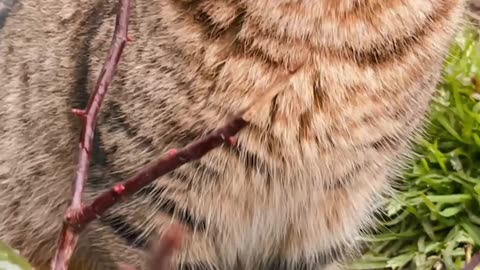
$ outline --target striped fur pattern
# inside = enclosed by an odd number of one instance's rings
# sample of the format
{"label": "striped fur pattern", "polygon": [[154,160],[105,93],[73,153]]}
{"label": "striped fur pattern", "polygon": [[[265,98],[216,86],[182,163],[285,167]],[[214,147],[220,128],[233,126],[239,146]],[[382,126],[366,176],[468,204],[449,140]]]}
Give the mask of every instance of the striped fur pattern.
{"label": "striped fur pattern", "polygon": [[[460,23],[464,5],[461,0],[137,0],[132,12],[130,32],[135,39],[127,48],[103,108],[98,127],[86,196],[90,199],[111,184],[123,180],[144,164],[170,148],[182,146],[221,125],[228,117],[270,86],[280,72],[301,67],[282,91],[254,117],[251,125],[240,133],[237,145],[216,149],[200,160],[186,165],[148,186],[92,224],[82,236],[71,269],[115,269],[115,261],[143,267],[146,249],[173,220],[185,225],[188,232],[183,249],[176,259],[177,269],[190,270],[270,269],[313,270],[341,268],[339,263],[356,251],[356,239],[375,224],[374,214],[392,189],[393,180],[411,155],[410,144],[422,132],[429,104],[441,75],[441,66],[452,38]],[[116,13],[116,0],[2,0],[11,6],[0,30],[0,238],[19,250],[40,269],[44,269],[52,258],[63,214],[70,196],[80,129],[79,122],[69,110],[84,107],[109,47]]]}

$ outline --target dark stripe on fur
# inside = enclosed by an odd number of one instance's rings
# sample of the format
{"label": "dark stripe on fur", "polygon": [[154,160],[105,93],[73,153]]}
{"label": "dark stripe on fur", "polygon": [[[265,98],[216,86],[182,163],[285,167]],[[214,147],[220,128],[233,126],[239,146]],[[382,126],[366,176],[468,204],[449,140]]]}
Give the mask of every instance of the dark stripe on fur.
{"label": "dark stripe on fur", "polygon": [[329,99],[328,94],[328,90],[327,92],[325,88],[323,84],[322,86],[321,76],[320,74],[316,74],[315,79],[313,85],[313,100],[314,104],[312,113],[315,113],[320,111],[324,111],[326,108],[326,104],[329,104],[328,99]]}
{"label": "dark stripe on fur", "polygon": [[303,148],[302,146],[304,141],[313,142],[317,143],[317,137],[312,130],[311,126],[312,124],[312,113],[310,112],[305,112],[300,115],[299,120],[299,131],[297,135],[297,138],[299,146],[300,151],[302,151],[302,156],[303,154]]}
{"label": "dark stripe on fur", "polygon": [[[190,165],[195,172],[195,177],[198,175],[203,175],[202,179],[208,179],[208,181],[216,182],[222,178],[222,173],[217,170],[213,167],[211,167],[204,163],[203,160],[198,160],[200,161],[195,161],[190,163]],[[195,178],[192,180],[196,182]]]}
{"label": "dark stripe on fur", "polygon": [[257,46],[254,46],[255,43],[253,39],[242,38],[244,39],[237,38],[232,45],[232,50],[234,55],[239,58],[243,58],[245,57],[251,59],[255,59],[273,68],[277,68],[281,66],[285,66],[284,59],[282,58],[275,58],[269,54],[270,53]]}
{"label": "dark stripe on fur", "polygon": [[[231,53],[240,58],[246,57],[259,60],[273,67],[284,65],[283,59],[275,59],[265,51],[253,45],[254,44],[253,40],[247,39],[239,39],[238,34],[244,26],[246,12],[239,4],[237,7],[238,9],[235,17],[228,25],[220,25],[220,23],[215,21],[210,15],[201,8],[202,0],[199,1],[192,1],[180,2],[177,6],[184,15],[190,14],[193,18],[195,23],[200,26],[205,37],[205,39],[212,41],[227,37],[226,44],[230,46]],[[228,3],[231,5],[234,3]]]}
{"label": "dark stripe on fur", "polygon": [[150,151],[154,151],[153,143],[153,139],[149,137],[143,136],[138,135],[138,128],[131,125],[126,117],[126,115],[121,109],[120,105],[117,103],[112,101],[106,109],[105,112],[105,124],[107,125],[110,132],[124,131],[127,136],[133,141],[131,142],[139,145]]}
{"label": "dark stripe on fur", "polygon": [[[449,16],[453,9],[450,7],[456,3],[447,0],[443,0],[436,4],[434,13],[427,15],[422,25],[413,31],[410,35],[401,37],[388,41],[388,44],[379,44],[367,50],[358,50],[345,44],[342,49],[322,48],[318,48],[319,51],[324,53],[326,57],[338,57],[343,60],[350,59],[357,64],[361,66],[371,66],[388,64],[395,60],[403,57],[409,53],[416,47],[420,46],[425,38],[436,31],[431,30],[438,22]],[[239,11],[236,19],[227,27],[219,27],[212,18],[200,8],[202,1],[178,1],[182,3],[177,5],[183,14],[190,14],[195,18],[195,22],[201,27],[207,38],[213,40],[228,33],[237,34],[243,27],[247,27],[244,23],[247,19],[244,11]],[[245,57],[257,59],[271,66],[284,66],[283,59],[275,59],[260,47],[254,46],[255,43],[249,38],[241,40],[237,38],[228,42],[233,45],[231,50],[240,57]],[[270,39],[275,38],[276,42],[280,41],[286,44],[294,42],[300,43],[304,46],[309,46],[308,41],[300,40],[290,40],[286,37],[278,36],[274,33],[252,25],[249,27],[255,27],[256,37],[259,38]],[[363,9],[370,8],[376,9],[385,8],[383,5],[366,5],[358,7]]]}
{"label": "dark stripe on fur", "polygon": [[89,91],[87,88],[89,84],[89,77],[91,76],[89,67],[90,51],[91,44],[102,22],[102,14],[103,4],[99,2],[92,10],[88,11],[88,14],[78,30],[79,35],[85,35],[85,39],[80,39],[78,45],[80,49],[78,51],[75,55],[73,60],[76,64],[76,68],[74,77],[76,78],[71,96],[72,104],[72,108],[85,108],[88,102],[89,95]]}
{"label": "dark stripe on fur", "polygon": [[[164,198],[166,188],[161,188],[152,184],[144,188],[135,194],[135,196],[143,196],[150,202],[151,206],[155,206],[159,212],[175,217],[178,222],[184,224],[193,230],[200,231],[204,231],[206,227],[206,221],[202,219],[198,219],[191,214],[188,210],[179,208],[174,200]],[[150,151],[156,151],[152,138],[139,135],[139,129],[133,125],[131,125],[131,121],[118,103],[114,101],[111,101],[105,105],[104,121],[103,126],[107,127],[109,132],[121,132],[127,136],[132,142]],[[103,186],[126,179],[129,175],[118,175],[108,172],[108,165],[107,154],[103,149],[101,139],[96,139],[95,144],[93,165],[97,169],[92,169],[92,175],[98,174],[104,177],[94,177],[91,181],[92,189],[96,190]],[[121,217],[115,216],[113,218],[102,220],[102,223],[111,227],[114,233],[126,241],[128,245],[137,248],[145,248],[148,239],[143,236],[141,228],[135,228],[126,222]],[[181,147],[201,135],[194,133],[190,130],[180,128],[180,124],[174,121],[175,117],[170,117],[167,123],[162,123],[167,127],[170,125],[173,131],[170,137],[162,137],[162,144],[166,145],[171,143]],[[176,171],[170,174],[173,179],[185,182],[191,180],[190,178],[181,176],[180,172]],[[117,75],[121,78],[117,81],[121,82],[122,73],[121,68]],[[160,201],[160,204],[156,204],[155,201]],[[121,83],[117,87],[122,88]],[[103,168],[103,175],[101,172]]]}
{"label": "dark stripe on fur", "polygon": [[162,134],[162,142],[166,145],[170,145],[173,147],[183,147],[201,137],[202,133],[197,130],[193,128],[186,128],[181,125],[176,119],[180,119],[178,116],[168,117],[163,124],[165,129],[171,131],[167,133]]}
{"label": "dark stripe on fur", "polygon": [[[92,160],[90,167],[90,175],[87,184],[87,188],[94,191],[101,190],[109,187],[114,183],[127,179],[124,175],[113,174],[109,172],[108,161],[108,156],[103,146],[102,139],[102,134],[97,128],[94,135],[93,143]],[[127,222],[125,217],[117,214],[110,214],[99,218],[102,224],[111,228],[114,234],[125,240],[128,245],[131,247],[145,249],[149,238],[146,236],[141,228],[136,228]]]}
{"label": "dark stripe on fur", "polygon": [[[150,184],[137,192],[134,196],[142,196],[146,197],[153,207],[157,207],[157,210],[171,216],[175,216],[178,221],[197,231],[205,231],[207,222],[203,219],[198,219],[191,214],[188,210],[179,208],[174,200],[164,198],[166,190],[166,187],[160,187],[154,184]],[[105,170],[108,168],[101,165],[108,165],[108,159],[102,147],[100,132],[95,138],[94,152],[92,158],[91,175],[88,186],[94,190],[104,188],[112,183],[126,179],[127,177],[109,174],[107,176]],[[114,218],[106,219],[101,222],[111,227],[115,233],[127,241],[128,244],[140,248],[145,247],[147,240],[140,237],[143,231],[139,228],[134,228],[125,222],[120,216],[109,215]],[[173,179],[180,179],[179,172],[175,171],[170,174]],[[162,203],[154,203],[159,200]],[[189,179],[181,181],[191,181]],[[113,182],[111,178],[114,178]]]}
{"label": "dark stripe on fur", "polygon": [[[199,231],[204,231],[206,227],[206,221],[202,219],[198,219],[186,209],[181,209],[174,200],[167,198],[166,188],[152,184],[138,191],[134,196],[146,198],[149,202],[151,206],[156,207],[158,211],[177,218],[180,223],[183,223],[192,229]],[[152,138],[139,135],[140,132],[138,128],[131,124],[131,121],[121,107],[116,101],[110,101],[106,107],[104,118],[105,124],[111,132],[122,132],[128,136],[132,141],[137,143],[150,151],[156,151]],[[181,147],[193,141],[202,135],[194,129],[184,129],[181,124],[176,121],[177,117],[173,115],[168,118],[169,111],[165,111],[165,117],[166,121],[162,123],[166,129],[172,131],[162,135],[161,141],[162,145],[168,145],[174,147]],[[166,176],[174,181],[179,181],[188,186],[192,186],[193,178],[188,174],[183,172],[186,166],[193,166],[198,170],[207,175],[211,175],[212,178],[218,178],[218,173],[197,162],[193,162],[185,165],[183,169],[178,169],[170,173]],[[167,66],[160,66],[160,72],[167,73],[173,76],[178,77],[176,81],[182,84],[184,80],[176,70]],[[158,106],[162,108],[168,108],[167,104],[163,104],[160,99]],[[189,85],[179,85],[181,90],[190,89]],[[122,82],[123,73],[120,69],[118,75],[120,77],[119,81]],[[121,82],[118,87],[123,88]],[[142,92],[140,88],[137,92]]]}
{"label": "dark stripe on fur", "polygon": [[160,196],[166,191],[165,187],[160,187],[158,186],[154,183],[153,183],[144,187],[136,193],[135,192],[135,196],[143,196],[151,198],[161,198]]}
{"label": "dark stripe on fur", "polygon": [[372,162],[366,161],[364,162],[359,164],[359,163],[355,164],[348,172],[343,175],[339,177],[335,178],[333,183],[325,184],[325,189],[328,190],[335,190],[344,189],[351,185],[353,180],[355,179],[356,174],[357,174],[362,170],[366,170],[371,163]]}
{"label": "dark stripe on fur", "polygon": [[370,144],[373,148],[379,151],[385,150],[394,149],[398,148],[400,143],[399,139],[391,136],[385,136],[380,139]]}
{"label": "dark stripe on fur", "polygon": [[101,132],[97,129],[95,129],[93,141],[92,158],[92,163],[100,166],[104,168],[107,164],[107,155],[103,147],[103,144],[101,138]]}
{"label": "dark stripe on fur", "polygon": [[380,44],[368,50],[360,51],[347,46],[345,49],[336,51],[325,48],[327,55],[338,55],[345,59],[353,59],[353,61],[359,65],[372,66],[392,63],[396,59],[402,58],[413,51],[413,49],[420,46],[428,36],[436,33],[433,29],[436,24],[448,17],[453,10],[452,6],[457,4],[453,1],[443,0],[435,4],[435,9],[433,13],[427,15],[424,21],[424,24],[413,31],[410,35],[401,37],[390,41],[388,45],[384,44]]}
{"label": "dark stripe on fur", "polygon": [[[171,181],[175,182],[179,181],[190,189],[194,184],[198,182],[197,179],[199,175],[202,175],[204,179],[207,179],[212,182],[216,182],[222,178],[222,174],[214,168],[207,165],[201,160],[196,160],[182,166],[182,167],[175,170],[167,174],[166,177]],[[152,184],[140,190],[137,195],[146,197],[151,199],[155,201],[161,200],[166,188],[161,188],[156,185]]]}
{"label": "dark stripe on fur", "polygon": [[125,217],[117,214],[111,214],[100,218],[101,223],[105,225],[110,227],[115,233],[117,235],[121,236],[121,238],[125,240],[129,246],[142,249],[146,248],[148,243],[148,236],[144,235],[144,231],[135,227],[127,222]]}
{"label": "dark stripe on fur", "polygon": [[178,219],[178,221],[186,225],[193,230],[200,231],[205,231],[206,227],[206,220],[202,219],[199,219],[196,217],[186,209],[179,208],[175,201],[171,199],[165,198],[166,187],[160,187],[154,184],[150,184],[142,189],[136,193],[136,196],[143,196],[149,199],[149,201],[154,208],[155,206],[157,210],[170,216],[173,216]]}
{"label": "dark stripe on fur", "polygon": [[185,209],[181,209],[181,208],[177,206],[175,201],[168,199],[162,199],[161,203],[158,206],[158,210],[167,214],[171,216],[175,216],[182,223],[189,227],[193,230],[198,231],[202,231],[202,232],[206,230],[206,221],[202,219],[198,219],[192,215],[189,211]]}
{"label": "dark stripe on fur", "polygon": [[262,174],[265,178],[265,183],[268,187],[271,184],[272,178],[271,172],[269,167],[265,161],[263,160],[256,154],[246,150],[239,142],[233,146],[229,145],[225,147],[244,164],[246,172],[258,172]]}
{"label": "dark stripe on fur", "polygon": [[[70,94],[73,108],[85,108],[88,102],[89,94],[88,85],[90,74],[89,64],[91,43],[94,38],[96,33],[102,22],[104,6],[100,2],[91,9],[81,25],[81,28],[76,30],[79,36],[85,37],[79,40],[78,45],[79,48],[75,55],[73,60],[76,64],[75,79],[73,90]],[[110,184],[105,180],[109,178],[105,176],[109,173],[105,170],[108,162],[107,155],[103,147],[102,138],[101,134],[98,128],[95,131],[93,140],[92,161],[90,165],[90,176],[86,186],[94,190],[106,188]],[[73,121],[77,126],[71,131],[79,134],[80,128],[79,119],[72,114]]]}
{"label": "dark stripe on fur", "polygon": [[[200,0],[198,1],[175,1],[173,2],[179,9],[184,15],[190,14],[198,25],[201,26],[203,32],[206,38],[213,40],[217,39],[225,35],[238,33],[243,23],[245,11],[239,6],[235,7],[238,9],[235,13],[234,18],[224,22],[217,21],[208,14],[201,5],[206,1]],[[235,3],[227,3],[230,5],[235,5]],[[219,1],[225,1],[223,0],[216,0]]]}
{"label": "dark stripe on fur", "polygon": [[[346,43],[342,49],[324,48],[316,48],[328,58],[339,58],[342,60],[350,60],[361,66],[375,66],[388,64],[407,55],[415,48],[421,45],[424,39],[436,32],[432,30],[435,25],[449,16],[453,9],[450,7],[456,3],[450,1],[444,0],[436,4],[434,13],[426,15],[425,23],[413,31],[410,35],[400,37],[387,42],[389,44],[379,44],[367,50],[361,50],[351,47]],[[259,47],[252,45],[255,44],[251,38],[243,39],[236,39],[234,45],[234,51],[240,55],[260,60],[272,66],[284,66],[283,59],[274,59],[265,51]],[[286,37],[278,36],[273,32],[268,32],[256,26],[256,38],[271,39],[275,38],[275,42],[279,41],[285,44],[292,43],[298,43],[299,46],[309,46],[308,41],[300,40],[290,40]]]}

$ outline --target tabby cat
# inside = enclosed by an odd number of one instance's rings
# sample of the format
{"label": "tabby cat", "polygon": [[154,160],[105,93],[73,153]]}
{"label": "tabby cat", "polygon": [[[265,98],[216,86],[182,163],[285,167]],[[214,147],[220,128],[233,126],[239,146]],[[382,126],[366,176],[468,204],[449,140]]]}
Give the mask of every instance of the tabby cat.
{"label": "tabby cat", "polygon": [[[85,197],[89,200],[106,188],[129,177],[144,164],[157,158],[169,148],[183,146],[225,123],[229,117],[270,87],[279,73],[296,70],[280,92],[254,116],[249,126],[240,132],[236,146],[225,145],[157,180],[92,223],[82,235],[71,265],[72,269],[116,269],[118,263],[129,263],[144,270],[146,250],[173,221],[188,228],[183,248],[174,259],[176,269],[204,270],[306,270],[337,269],[358,251],[358,237],[375,227],[375,214],[392,192],[396,178],[412,155],[411,145],[424,129],[427,114],[448,48],[460,26],[465,4],[464,0],[136,0],[132,6],[129,33],[135,40],[128,43],[102,109],[94,140],[94,149]],[[0,171],[0,239],[17,249],[39,269],[47,269],[54,254],[64,212],[69,203],[78,152],[80,121],[70,111],[85,106],[110,46],[118,4],[116,0],[0,0]]]}

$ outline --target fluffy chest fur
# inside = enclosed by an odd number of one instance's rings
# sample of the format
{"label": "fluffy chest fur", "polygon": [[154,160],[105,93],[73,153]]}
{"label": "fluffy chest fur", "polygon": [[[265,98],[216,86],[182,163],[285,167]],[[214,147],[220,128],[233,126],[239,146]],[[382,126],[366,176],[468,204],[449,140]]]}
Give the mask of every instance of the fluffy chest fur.
{"label": "fluffy chest fur", "polygon": [[[94,269],[107,267],[118,260],[142,264],[144,246],[159,234],[172,219],[189,227],[191,232],[184,250],[177,260],[181,269],[322,269],[355,246],[355,238],[372,223],[374,213],[390,189],[391,181],[410,153],[409,145],[421,131],[448,46],[457,27],[463,6],[462,0],[402,0],[282,1],[136,0],[130,32],[136,40],[128,45],[104,107],[97,134],[88,195],[93,196],[106,186],[126,178],[142,165],[172,147],[182,146],[221,125],[228,117],[270,87],[277,77],[286,70],[298,70],[281,92],[255,116],[250,126],[240,133],[237,145],[216,149],[199,161],[186,165],[138,193],[128,202],[117,207],[90,228],[74,261],[75,265]],[[0,101],[6,109],[0,116],[4,126],[0,134],[0,144],[5,150],[0,156],[0,197],[0,206],[9,210],[0,215],[0,235],[40,266],[50,259],[60,223],[58,219],[67,203],[78,135],[78,122],[68,113],[71,107],[84,106],[109,46],[115,15],[115,1],[42,1],[42,7],[34,0],[21,0],[0,31],[1,85],[5,85]],[[48,188],[37,185],[39,181],[48,181]],[[38,245],[21,242],[25,238]],[[39,220],[47,216],[48,224]]]}

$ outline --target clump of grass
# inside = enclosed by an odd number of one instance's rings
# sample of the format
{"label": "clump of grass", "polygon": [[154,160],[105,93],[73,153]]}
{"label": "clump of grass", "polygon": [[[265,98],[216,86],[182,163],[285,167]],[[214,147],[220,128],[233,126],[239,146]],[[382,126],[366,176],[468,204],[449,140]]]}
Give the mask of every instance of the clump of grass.
{"label": "clump of grass", "polygon": [[418,156],[405,176],[405,189],[388,203],[385,209],[388,219],[383,224],[381,232],[370,239],[366,239],[369,249],[362,259],[351,266],[352,269],[462,269],[465,263],[480,246],[480,45],[478,31],[469,27],[457,39],[446,62],[444,78],[439,88],[439,94],[432,107],[429,137],[419,142],[417,150]]}

